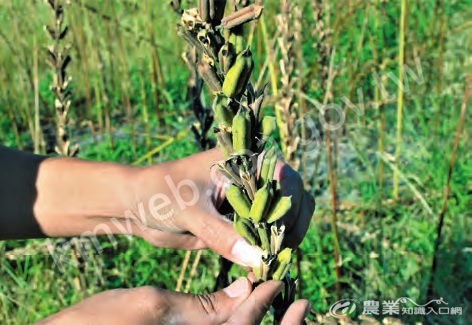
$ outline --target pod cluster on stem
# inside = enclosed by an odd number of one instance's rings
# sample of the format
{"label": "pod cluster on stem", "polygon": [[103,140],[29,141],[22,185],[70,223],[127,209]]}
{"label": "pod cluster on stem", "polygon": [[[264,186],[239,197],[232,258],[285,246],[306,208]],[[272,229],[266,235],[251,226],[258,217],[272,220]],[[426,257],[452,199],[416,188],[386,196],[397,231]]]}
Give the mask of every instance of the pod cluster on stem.
{"label": "pod cluster on stem", "polygon": [[[181,19],[178,25],[178,31],[185,41],[196,49],[199,54],[197,69],[214,97],[212,107],[218,125],[214,129],[217,140],[225,155],[225,160],[219,162],[214,166],[232,182],[226,190],[226,197],[233,210],[233,222],[235,230],[252,245],[258,246],[263,252],[259,267],[253,270],[259,281],[276,280],[283,280],[292,300],[296,280],[290,278],[289,274],[292,252],[290,248],[284,246],[285,227],[282,220],[292,205],[291,197],[282,195],[279,181],[273,178],[277,160],[277,148],[272,140],[276,131],[276,117],[266,114],[263,106],[264,96],[264,88],[256,90],[250,82],[254,67],[254,62],[251,50],[244,37],[244,25],[256,20],[262,15],[263,7],[258,5],[250,5],[224,16],[226,1],[210,0],[200,0],[197,8],[182,11]],[[258,171],[258,160],[261,166]]]}

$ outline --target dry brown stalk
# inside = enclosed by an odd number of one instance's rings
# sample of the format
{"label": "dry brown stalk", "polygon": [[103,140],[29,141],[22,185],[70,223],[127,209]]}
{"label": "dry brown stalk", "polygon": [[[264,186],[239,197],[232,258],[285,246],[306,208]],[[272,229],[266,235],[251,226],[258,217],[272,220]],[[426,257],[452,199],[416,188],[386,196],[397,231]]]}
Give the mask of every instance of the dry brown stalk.
{"label": "dry brown stalk", "polygon": [[[105,70],[105,60],[102,54],[100,45],[97,43],[91,43],[95,49],[94,54],[95,63],[100,76],[96,82],[96,78],[94,83],[95,93],[95,99],[99,108],[103,107],[103,118],[100,110],[98,118],[101,129],[100,132],[103,133],[102,129],[104,125],[108,138],[109,145],[111,150],[114,150],[113,132],[111,123],[110,114],[110,102],[107,87],[108,83],[108,79]],[[86,17],[89,22],[91,27],[94,34],[98,34],[98,29],[96,23],[94,19],[90,19],[88,13],[86,13]],[[110,78],[111,80],[114,78]]]}
{"label": "dry brown stalk", "polygon": [[[202,103],[201,96],[203,84],[203,80],[199,75],[197,69],[197,63],[198,59],[196,50],[187,46],[185,51],[182,56],[189,70],[189,76],[187,84],[187,91],[186,100],[189,104],[191,109],[193,112],[197,122],[192,125],[192,131],[194,134],[196,142],[200,150],[203,151],[207,150],[215,146],[215,142],[208,138],[208,133],[213,123],[213,115],[211,107],[207,107]],[[180,291],[182,284],[184,275],[187,268],[190,257],[190,251],[187,251],[181,267],[181,271],[179,277],[176,287],[176,291]],[[185,290],[187,293],[195,271],[190,273]],[[197,267],[198,263],[196,265],[195,262],[200,260],[198,253],[193,264],[192,270]]]}
{"label": "dry brown stalk", "polygon": [[[281,140],[281,145],[285,160],[293,169],[298,170],[300,163],[298,152],[301,137],[298,134],[296,127],[296,121],[302,117],[296,96],[298,94],[292,90],[302,88],[301,71],[301,61],[303,57],[301,50],[301,27],[302,16],[300,8],[298,4],[294,2],[286,0],[280,0],[281,13],[276,16],[276,23],[278,31],[277,43],[281,53],[281,58],[279,62],[281,84],[276,104],[276,114]],[[298,278],[298,292],[300,298],[302,294],[301,263],[303,257],[302,253],[300,249],[296,250],[297,259],[296,263]]]}
{"label": "dry brown stalk", "polygon": [[186,270],[190,259],[191,253],[191,251],[187,251],[185,255],[184,259],[182,263],[179,275],[176,286],[175,291],[179,292],[181,289],[183,282]]}
{"label": "dry brown stalk", "polygon": [[[132,28],[118,24],[119,30],[133,35],[133,40],[137,42],[144,42],[169,54],[174,55],[175,53],[174,51],[167,47],[157,43],[153,40],[148,37],[144,36],[141,33],[137,38],[135,37],[136,33]],[[113,18],[109,15],[102,12],[98,9],[89,4],[84,3],[81,1],[77,1],[73,3],[82,7],[86,10],[93,14],[98,16],[102,21],[109,22],[113,22]],[[176,3],[181,1],[171,1]]]}
{"label": "dry brown stalk", "polygon": [[294,90],[299,82],[299,71],[297,71],[297,52],[296,43],[297,39],[301,38],[301,11],[298,5],[291,1],[285,0],[281,0],[281,13],[276,16],[276,23],[278,30],[277,42],[281,53],[281,58],[279,62],[280,72],[280,89],[278,93],[279,97],[276,104],[276,110],[278,126],[280,131],[282,150],[284,154],[285,161],[289,163],[297,171],[300,162],[296,154],[300,140],[300,136],[297,133],[295,122],[298,120],[298,104],[296,101]]}
{"label": "dry brown stalk", "polygon": [[[194,134],[196,142],[200,150],[204,151],[214,147],[216,143],[207,136],[213,123],[213,112],[211,108],[206,106],[202,101],[203,80],[199,74],[197,63],[199,60],[198,54],[195,48],[186,45],[185,50],[182,57],[187,66],[189,73],[187,84],[186,100],[197,121],[192,126],[192,131]],[[176,287],[176,291],[180,291],[189,262],[191,254],[191,252],[187,251],[182,263],[180,272]],[[200,259],[201,253],[199,252],[195,257],[190,274],[187,281],[185,292],[188,292],[194,275]],[[172,8],[177,14],[181,15],[180,1],[172,1],[170,4]],[[209,5],[206,1],[202,1],[199,5]],[[209,8],[204,9],[209,11]]]}
{"label": "dry brown stalk", "polygon": [[48,64],[54,72],[53,77],[53,82],[51,89],[55,97],[55,109],[57,121],[57,141],[55,149],[58,154],[62,156],[71,157],[76,155],[78,148],[78,144],[71,144],[68,131],[69,119],[68,115],[71,103],[70,97],[71,93],[69,86],[71,79],[67,74],[66,68],[72,59],[68,53],[70,49],[70,45],[62,45],[61,42],[66,36],[68,32],[68,26],[63,26],[64,20],[64,5],[58,0],[48,0],[47,2],[53,12],[53,19],[51,25],[46,26],[46,30],[52,40],[52,44],[48,48],[47,52],[48,56],[47,61]]}
{"label": "dry brown stalk", "polygon": [[[334,72],[332,71],[334,54],[332,50],[332,31],[329,26],[330,8],[328,1],[317,0],[313,2],[313,16],[315,24],[313,35],[316,40],[314,47],[318,54],[317,71],[319,78],[315,81],[315,85],[318,89],[322,89],[324,94],[323,105],[325,105],[333,98],[332,89],[332,84],[334,77]],[[326,146],[328,163],[330,186],[332,205],[332,228],[334,236],[333,250],[335,265],[336,289],[337,300],[341,298],[340,276],[341,277],[340,263],[339,240],[337,225],[337,206],[336,177],[333,162],[331,131],[328,128],[325,133]],[[329,112],[323,110],[322,114],[325,114],[325,120],[329,123],[330,119]]]}
{"label": "dry brown stalk", "polygon": [[[51,90],[55,97],[56,126],[57,128],[55,151],[61,156],[66,157],[74,157],[78,152],[78,144],[71,144],[68,131],[69,119],[68,115],[71,105],[71,93],[69,86],[71,79],[67,74],[66,68],[71,61],[71,57],[68,53],[70,49],[70,45],[63,45],[62,43],[68,32],[68,27],[64,25],[64,9],[65,4],[59,0],[46,0],[53,14],[51,25],[47,25],[45,28],[53,43],[47,48],[47,62],[53,71],[53,82],[51,86]],[[78,256],[81,256],[80,245],[77,238],[72,238],[71,241],[73,243],[75,252],[71,255],[78,266],[79,265]],[[79,282],[84,297],[87,297],[85,278],[83,273],[79,271]]]}
{"label": "dry brown stalk", "polygon": [[195,276],[197,268],[199,264],[202,254],[203,250],[198,250],[200,251],[197,251],[195,258],[192,264],[192,266],[189,277],[187,281],[184,293],[188,293],[190,289],[192,281]]}
{"label": "dry brown stalk", "polygon": [[36,38],[34,38],[33,61],[33,73],[34,95],[34,134],[33,138],[34,148],[34,153],[39,155],[40,151],[40,142],[44,148],[44,142],[41,135],[42,133],[40,123],[39,100],[39,88],[38,65],[38,54],[37,43]]}
{"label": "dry brown stalk", "polygon": [[90,54],[88,53],[89,49],[87,42],[88,37],[84,31],[84,27],[81,21],[82,16],[79,12],[79,18],[78,20],[72,9],[68,17],[71,27],[72,44],[74,44],[76,60],[81,66],[81,72],[76,79],[76,84],[83,84],[80,88],[84,90],[85,94],[85,102],[86,110],[78,110],[77,113],[81,119],[92,119],[93,115],[91,87],[90,86],[90,76],[88,59]]}
{"label": "dry brown stalk", "polygon": [[107,0],[108,7],[111,11],[114,24],[113,25],[113,36],[115,37],[109,39],[109,41],[116,41],[118,48],[117,54],[120,62],[120,66],[123,70],[121,71],[124,76],[120,78],[121,82],[121,93],[122,101],[125,107],[126,118],[130,128],[131,132],[132,147],[133,153],[136,153],[137,141],[135,133],[135,129],[134,114],[129,91],[130,87],[129,73],[129,69],[128,64],[126,60],[125,49],[122,39],[118,17],[115,8],[114,4]]}
{"label": "dry brown stalk", "polygon": [[[154,18],[150,9],[149,5],[148,0],[143,1],[143,8],[146,12],[150,12],[150,16],[147,22],[147,27],[148,31],[149,39],[151,43],[150,49],[152,58],[149,71],[151,78],[153,106],[154,107],[159,125],[163,124],[165,122],[162,116],[162,112],[166,111],[166,101],[163,95],[161,90],[166,88],[166,83],[163,74],[162,70],[161,59],[158,51],[159,47],[157,46],[156,41],[155,28],[153,22],[154,22]],[[177,5],[181,5],[177,2],[181,1],[172,1],[170,6]],[[136,37],[139,38],[139,29],[136,32]],[[159,108],[160,104],[162,105],[162,109]]]}
{"label": "dry brown stalk", "polygon": [[[326,25],[325,21],[324,21],[327,9],[329,9],[329,6],[325,4],[323,0],[316,0],[312,2],[313,8],[313,17],[315,25],[312,34],[315,40],[316,40],[313,46],[316,51],[318,55],[318,63],[316,71],[318,72],[319,80],[314,82],[317,82],[317,88],[324,87],[324,82],[328,79],[329,61],[331,50],[330,46],[332,37],[332,32]],[[327,6],[324,8],[323,6]]]}

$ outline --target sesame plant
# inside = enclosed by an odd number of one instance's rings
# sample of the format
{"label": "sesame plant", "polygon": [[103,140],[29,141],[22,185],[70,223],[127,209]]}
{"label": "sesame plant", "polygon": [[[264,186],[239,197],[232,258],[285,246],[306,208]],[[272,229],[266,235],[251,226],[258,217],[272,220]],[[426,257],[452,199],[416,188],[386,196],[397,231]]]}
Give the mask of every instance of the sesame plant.
{"label": "sesame plant", "polygon": [[51,25],[47,25],[45,28],[52,42],[47,51],[48,57],[47,62],[53,72],[53,82],[51,86],[51,90],[54,94],[55,100],[54,104],[57,118],[57,143],[55,149],[58,155],[72,157],[76,155],[78,148],[77,143],[71,146],[68,129],[68,115],[71,104],[70,96],[71,92],[69,85],[71,80],[67,73],[67,68],[72,59],[69,54],[70,44],[63,45],[62,42],[67,35],[69,30],[64,24],[64,4],[58,0],[48,0],[47,2],[53,14]]}
{"label": "sesame plant", "polygon": [[[285,281],[285,291],[274,302],[274,322],[279,322],[286,309],[294,299],[296,279],[291,278],[289,272],[292,250],[284,245],[285,227],[281,219],[291,208],[291,197],[282,195],[279,181],[274,179],[274,172],[277,160],[277,147],[272,139],[277,127],[275,117],[265,114],[263,105],[264,97],[264,88],[255,90],[250,81],[254,66],[251,50],[244,39],[244,25],[259,18],[263,11],[263,7],[258,5],[249,5],[224,17],[226,1],[200,0],[197,8],[183,11],[178,26],[179,34],[198,52],[197,69],[213,95],[213,111],[218,124],[213,130],[226,159],[214,165],[232,182],[226,190],[226,197],[234,211],[231,216],[235,228],[250,244],[260,247],[262,256],[259,267],[253,270],[259,283],[272,279]],[[262,162],[259,170],[257,170],[258,161]]]}

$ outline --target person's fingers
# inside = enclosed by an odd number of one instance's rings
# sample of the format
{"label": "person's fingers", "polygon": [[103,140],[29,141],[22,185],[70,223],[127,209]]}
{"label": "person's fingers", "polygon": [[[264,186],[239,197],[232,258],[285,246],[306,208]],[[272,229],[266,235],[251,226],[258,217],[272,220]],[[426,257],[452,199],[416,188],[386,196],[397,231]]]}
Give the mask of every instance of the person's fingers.
{"label": "person's fingers", "polygon": [[303,324],[303,321],[306,317],[309,312],[311,307],[310,303],[306,300],[298,300],[291,305],[286,312],[281,322],[281,325],[298,325]]}
{"label": "person's fingers", "polygon": [[305,191],[302,197],[300,205],[300,209],[297,221],[294,226],[287,234],[284,240],[285,245],[293,248],[298,247],[303,240],[309,227],[313,214],[315,207],[315,202],[311,194],[307,191]]}
{"label": "person's fingers", "polygon": [[252,246],[243,239],[235,230],[232,224],[221,216],[216,210],[212,211],[197,209],[193,209],[185,212],[186,215],[182,218],[185,228],[205,243],[212,250],[229,260],[242,266],[248,266],[253,268],[260,267],[260,262],[262,254],[262,250],[256,246]]}
{"label": "person's fingers", "polygon": [[190,250],[196,250],[208,248],[207,247],[206,243],[198,238],[191,234],[181,234],[169,233],[164,231],[149,228],[145,229],[137,229],[135,234],[141,237],[151,244],[157,247]]}
{"label": "person's fingers", "polygon": [[251,283],[255,283],[257,280],[256,276],[255,275],[251,270],[247,275],[247,277]]}
{"label": "person's fingers", "polygon": [[274,179],[280,180],[281,190],[283,196],[292,196],[292,205],[289,210],[281,220],[285,226],[287,232],[290,232],[291,230],[297,223],[301,206],[301,201],[304,191],[303,186],[303,182],[299,174],[295,171],[288,165],[278,160],[274,173]]}
{"label": "person's fingers", "polygon": [[210,294],[192,295],[169,291],[161,290],[166,301],[167,309],[165,315],[160,321],[160,323],[185,324],[221,324],[230,318],[238,307],[250,295],[252,288],[250,281],[246,278],[242,277],[223,290]]}
{"label": "person's fingers", "polygon": [[274,298],[279,294],[282,289],[282,282],[278,281],[273,281],[272,280],[260,284],[252,293],[235,311],[231,317],[227,322],[227,324],[259,324],[269,308]]}

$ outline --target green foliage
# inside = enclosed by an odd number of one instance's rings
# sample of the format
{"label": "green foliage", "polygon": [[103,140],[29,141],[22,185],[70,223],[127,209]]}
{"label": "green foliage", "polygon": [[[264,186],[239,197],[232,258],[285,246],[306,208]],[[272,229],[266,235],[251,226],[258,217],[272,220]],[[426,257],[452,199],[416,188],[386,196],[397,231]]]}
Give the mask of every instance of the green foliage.
{"label": "green foliage", "polygon": [[[466,26],[466,1],[449,1],[444,3],[444,29],[441,37],[439,10],[433,2],[410,2],[406,34],[406,62],[416,75],[415,54],[420,60],[424,83],[417,83],[407,74],[410,90],[405,93],[402,154],[400,169],[405,178],[400,180],[400,202],[390,201],[392,172],[390,159],[395,146],[396,101],[388,102],[382,106],[386,121],[384,161],[377,150],[379,110],[371,105],[375,89],[373,73],[398,75],[397,64],[399,1],[351,2],[350,6],[332,1],[330,20],[336,26],[332,36],[335,74],[332,103],[339,103],[347,111],[345,128],[339,133],[337,159],[337,187],[340,199],[338,221],[342,279],[342,298],[385,300],[406,296],[418,302],[425,302],[436,235],[437,216],[440,209],[463,92],[470,50],[470,25]],[[97,11],[109,17],[118,16],[118,22],[100,17],[82,5],[90,1],[74,1],[66,10],[66,19],[71,28],[73,48],[69,73],[73,78],[73,98],[71,135],[80,146],[79,156],[88,159],[131,163],[191,126],[193,118],[185,99],[187,69],[180,57],[182,44],[174,29],[177,18],[165,2],[156,3],[144,10],[142,2],[98,1],[93,4]],[[184,252],[155,248],[139,238],[118,237],[114,245],[106,237],[99,240],[103,251],[88,250],[88,258],[79,266],[66,265],[63,274],[58,270],[44,240],[12,241],[0,242],[0,324],[29,323],[43,318],[93,294],[108,289],[149,284],[170,289],[175,288]],[[50,19],[46,7],[38,0],[25,7],[21,2],[0,3],[0,118],[0,142],[8,146],[33,150],[29,126],[34,115],[34,93],[29,81],[33,66],[34,38],[40,51],[39,72],[40,115],[46,150],[51,154],[54,141],[53,98],[48,88],[52,78],[44,63],[43,46],[47,40],[40,27]],[[451,189],[439,253],[438,267],[434,286],[437,298],[442,297],[451,305],[470,309],[471,270],[470,183],[472,177],[470,139],[463,134],[452,176]],[[319,163],[316,175],[310,173],[306,179],[317,199],[317,206],[311,226],[302,245],[301,280],[304,297],[309,299],[317,313],[324,314],[336,300],[332,228],[329,220],[330,206],[326,165]],[[308,1],[301,1],[303,9],[302,49],[304,64],[301,74],[307,81],[305,92],[307,98],[322,102],[324,93],[310,82],[318,77],[317,54],[312,47],[317,38],[312,34],[313,14]],[[214,253],[204,252],[190,292],[210,292],[219,267]],[[155,163],[183,157],[198,151],[190,131],[186,136],[165,147],[151,159]],[[260,71],[268,57],[264,40],[257,26],[251,46],[256,62],[255,71]],[[276,35],[274,15],[278,13],[278,1],[267,1],[264,15],[269,35]],[[362,92],[367,114],[360,116],[342,103],[343,95],[359,106],[358,87]],[[134,151],[131,136],[133,131],[126,116],[122,90],[126,88],[129,94],[136,142]],[[157,51],[162,72],[162,81],[153,68],[153,48]],[[308,101],[308,115],[319,125],[319,110]],[[396,94],[398,85],[391,79],[386,79],[385,87],[388,94]],[[440,323],[466,323],[466,317],[441,318]],[[378,165],[384,162],[383,187],[378,186]],[[144,122],[143,105],[148,107],[149,120]],[[410,323],[423,319],[406,316],[403,321]],[[94,128],[93,133],[82,121],[92,121]],[[322,145],[320,162],[326,161],[325,149]],[[155,35],[154,46],[149,31],[150,22]],[[241,275],[243,271],[233,267],[232,276]],[[209,106],[213,98],[206,92],[206,101]],[[269,76],[262,75],[262,84],[269,81]],[[81,280],[85,281],[85,293],[80,288]],[[105,125],[107,118],[110,122],[110,134]],[[439,72],[438,65],[441,56],[443,69]],[[465,124],[470,126],[470,113]],[[86,100],[92,103],[90,112]]]}

